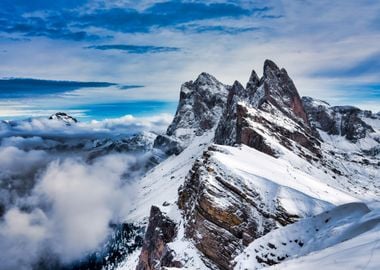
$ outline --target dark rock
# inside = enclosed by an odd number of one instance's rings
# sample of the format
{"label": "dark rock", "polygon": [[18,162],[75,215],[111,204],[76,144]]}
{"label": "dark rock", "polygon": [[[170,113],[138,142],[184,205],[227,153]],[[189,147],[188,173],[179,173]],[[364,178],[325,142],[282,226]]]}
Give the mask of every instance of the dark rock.
{"label": "dark rock", "polygon": [[[294,84],[284,69],[279,69],[271,60],[266,60],[264,66],[264,76],[259,80],[255,72],[253,71],[245,89],[239,82],[235,82],[230,91],[227,100],[226,108],[215,132],[215,142],[218,144],[230,145],[241,144],[245,144],[269,155],[277,156],[276,152],[262,134],[263,133],[270,134],[277,139],[279,143],[293,151],[295,143],[307,149],[318,158],[320,157],[319,142],[310,126],[302,101]],[[275,120],[266,118],[265,112],[270,115],[274,115],[279,118],[292,123],[296,128],[288,129],[286,125],[277,124]],[[250,123],[258,123],[260,128],[255,127]]]}
{"label": "dark rock", "polygon": [[154,144],[155,147],[161,149],[168,154],[177,154],[187,147],[194,136],[200,136],[212,129],[217,125],[227,100],[228,91],[230,87],[223,84],[214,77],[206,73],[201,73],[195,81],[191,81],[184,83],[181,87],[179,102],[175,116],[167,131],[165,136],[158,136]]}
{"label": "dark rock", "polygon": [[[197,160],[190,173],[187,177],[184,184],[180,189],[178,203],[179,207],[183,212],[186,220],[185,227],[185,233],[188,238],[192,239],[197,249],[203,253],[207,259],[214,263],[220,269],[233,269],[230,261],[250,243],[254,240],[274,229],[280,224],[285,225],[293,222],[298,218],[290,215],[282,208],[279,205],[276,210],[270,210],[266,207],[259,207],[262,200],[258,193],[246,186],[234,176],[226,174],[219,168],[217,164],[212,162],[212,151],[219,151],[216,149],[210,149],[203,154],[202,159]],[[216,202],[221,200],[225,202],[222,206]],[[239,188],[232,183],[237,180]]]}
{"label": "dark rock", "polygon": [[49,120],[56,120],[63,121],[66,125],[70,125],[78,122],[79,121],[75,118],[63,112],[57,112],[49,117]]}
{"label": "dark rock", "polygon": [[177,261],[174,261],[174,251],[170,249],[167,245],[167,243],[172,242],[177,235],[177,231],[176,224],[168,218],[162,213],[158,207],[152,206],[151,208],[148,227],[144,239],[144,241],[137,268],[137,270],[159,270],[165,267],[181,267],[181,263]]}
{"label": "dark rock", "polygon": [[310,97],[303,97],[302,100],[310,121],[314,129],[323,131],[330,135],[338,135],[343,136],[348,140],[355,143],[358,140],[365,137],[369,133],[374,132],[373,128],[362,120],[361,117],[365,117],[369,118],[374,117],[370,111],[364,111],[352,106],[336,106],[332,107],[326,102],[314,99]]}

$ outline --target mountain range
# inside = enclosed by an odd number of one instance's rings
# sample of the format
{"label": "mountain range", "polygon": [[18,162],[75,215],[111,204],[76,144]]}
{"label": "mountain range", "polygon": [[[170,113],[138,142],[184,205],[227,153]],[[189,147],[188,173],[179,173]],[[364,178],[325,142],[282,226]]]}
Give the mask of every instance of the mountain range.
{"label": "mountain range", "polygon": [[[294,83],[285,69],[279,67],[272,61],[266,59],[261,78],[253,70],[245,86],[236,80],[232,86],[224,84],[208,73],[202,73],[193,81],[186,82],[181,86],[177,111],[165,133],[146,131],[124,137],[119,135],[105,137],[102,130],[89,135],[78,128],[78,120],[62,112],[52,115],[49,120],[53,127],[64,128],[66,133],[54,132],[44,136],[29,129],[20,133],[21,127],[28,127],[33,120],[0,122],[1,134],[6,137],[9,130],[18,136],[33,140],[33,149],[62,156],[74,153],[90,163],[98,157],[114,153],[137,153],[143,157],[134,161],[125,177],[131,178],[134,196],[129,201],[129,210],[118,224],[109,224],[112,233],[99,249],[79,260],[65,264],[50,258],[41,258],[34,269],[98,269],[139,270],[180,269],[245,270],[266,268],[281,269],[380,269],[380,114],[350,106],[332,106],[327,102],[309,97],[301,97]],[[9,193],[27,193],[24,186],[20,190],[12,186]],[[0,187],[6,189],[15,178],[9,177]],[[8,210],[0,203],[0,216]],[[25,179],[31,176],[29,170]],[[34,137],[41,136],[41,141]]]}
{"label": "mountain range", "polygon": [[231,86],[223,84],[210,74],[201,73],[196,80],[187,82],[182,85],[176,114],[166,133],[155,137],[154,148],[164,151],[168,158],[146,173],[138,183],[139,191],[132,210],[125,221],[146,228],[142,247],[137,249],[120,264],[118,269],[258,269],[268,267],[275,269],[316,269],[322,266],[327,269],[377,269],[380,265],[380,206],[378,202],[380,189],[380,115],[351,106],[331,106],[327,102],[307,97],[300,97],[295,85],[285,69],[281,69],[272,61],[266,59],[261,79],[253,70],[245,87],[238,80]]}

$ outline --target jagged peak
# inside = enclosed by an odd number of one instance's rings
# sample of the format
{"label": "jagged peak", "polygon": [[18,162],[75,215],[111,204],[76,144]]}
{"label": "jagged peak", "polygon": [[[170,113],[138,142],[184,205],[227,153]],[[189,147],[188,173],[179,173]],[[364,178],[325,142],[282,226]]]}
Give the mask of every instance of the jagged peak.
{"label": "jagged peak", "polygon": [[246,85],[246,88],[253,88],[258,86],[260,82],[260,79],[255,71],[256,70],[252,70],[249,80]]}
{"label": "jagged peak", "polygon": [[49,117],[49,120],[57,120],[65,122],[68,125],[75,123],[79,122],[78,121],[77,119],[71,116],[66,113],[62,112],[57,112]]}
{"label": "jagged peak", "polygon": [[196,84],[207,84],[205,85],[213,84],[218,85],[223,84],[212,75],[206,72],[202,72],[197,78],[194,82]]}
{"label": "jagged peak", "polygon": [[264,63],[264,77],[265,77],[272,74],[273,72],[277,72],[276,73],[280,71],[279,67],[275,64],[272,60],[266,59]]}
{"label": "jagged peak", "polygon": [[233,84],[231,89],[237,88],[244,89],[243,85],[237,80],[235,80]]}

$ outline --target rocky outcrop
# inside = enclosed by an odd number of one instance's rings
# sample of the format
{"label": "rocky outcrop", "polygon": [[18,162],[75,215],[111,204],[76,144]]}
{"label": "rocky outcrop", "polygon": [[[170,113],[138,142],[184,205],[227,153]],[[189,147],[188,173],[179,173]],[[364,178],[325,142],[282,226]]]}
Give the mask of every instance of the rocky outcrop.
{"label": "rocky outcrop", "polygon": [[192,239],[196,247],[210,260],[221,269],[232,269],[230,261],[246,247],[249,243],[281,225],[285,225],[294,222],[298,217],[286,212],[274,197],[274,206],[266,205],[265,200],[260,194],[247,185],[237,176],[225,171],[212,157],[219,148],[212,146],[204,153],[201,159],[197,160],[179,193],[178,205],[183,211],[186,222],[186,237]]}
{"label": "rocky outcrop", "polygon": [[[280,227],[287,225],[314,213],[313,211],[330,207],[330,203],[305,191],[291,188],[285,183],[284,176],[288,176],[288,183],[307,181],[306,174],[318,172],[316,177],[334,181],[342,181],[336,186],[344,187],[350,182],[350,188],[357,187],[357,183],[369,183],[368,179],[358,179],[357,171],[363,167],[359,162],[363,162],[371,173],[361,178],[371,178],[372,184],[376,186],[376,158],[364,158],[360,152],[350,160],[344,151],[335,151],[333,144],[322,143],[318,130],[323,130],[331,134],[340,134],[350,140],[366,135],[372,130],[361,117],[377,117],[367,112],[359,111],[353,107],[331,107],[326,103],[322,103],[316,107],[314,101],[302,100],[293,82],[284,69],[279,69],[272,61],[266,60],[264,66],[264,73],[261,79],[253,70],[245,87],[236,80],[232,87],[226,87],[210,75],[202,73],[195,82],[185,83],[181,89],[180,101],[175,118],[164,136],[157,137],[154,145],[168,154],[178,154],[193,139],[215,129],[214,144],[208,147],[201,157],[197,158],[179,190],[178,205],[183,217],[184,237],[175,241],[183,241],[199,251],[201,259],[211,269],[233,269],[233,259],[253,241]],[[175,223],[159,224],[163,216],[157,209],[152,212],[138,269],[154,269],[153,262],[160,267],[167,266],[187,266],[186,251],[181,250],[177,255],[182,262],[174,261],[175,255],[166,244],[174,239],[173,233],[165,234],[160,226],[167,226],[171,232]],[[235,148],[224,147],[219,145],[228,145],[251,151],[252,156],[279,161],[284,157],[286,169],[272,179],[272,175],[262,175],[259,168],[255,171],[249,171],[249,164],[240,167],[247,155],[235,160],[233,154]],[[275,258],[270,254],[257,257],[258,263],[269,265],[281,262],[285,257]],[[299,167],[308,167],[301,176],[292,171],[292,162],[297,162],[297,170],[303,171]],[[242,145],[243,144],[278,159],[274,159]],[[371,155],[377,155],[378,148],[371,148]],[[277,248],[268,244],[266,251]],[[295,243],[302,248],[303,242]],[[298,206],[302,211],[294,211]],[[310,203],[302,204],[303,199]]]}
{"label": "rocky outcrop", "polygon": [[63,121],[66,125],[70,125],[78,122],[79,121],[75,118],[63,112],[57,112],[49,117],[49,120],[56,120]]}
{"label": "rocky outcrop", "polygon": [[216,127],[226,103],[228,91],[230,87],[223,84],[214,77],[206,73],[201,73],[195,81],[191,81],[184,83],[181,87],[179,102],[175,116],[165,135],[159,135],[154,143],[154,147],[162,150],[169,155],[173,154],[177,154],[183,150],[195,136],[201,136],[207,131]]}
{"label": "rocky outcrop", "polygon": [[355,143],[360,139],[365,138],[368,133],[374,132],[373,128],[362,120],[363,117],[372,118],[377,118],[369,111],[364,111],[352,106],[331,106],[327,102],[311,98],[312,97],[303,97],[302,100],[303,103],[313,128],[323,131],[330,135],[338,135],[343,136],[348,140]]}
{"label": "rocky outcrop", "polygon": [[159,270],[165,267],[181,267],[181,263],[174,260],[174,251],[170,249],[167,245],[167,243],[172,242],[176,235],[177,231],[176,224],[168,218],[162,213],[158,207],[152,206],[150,213],[149,222],[145,236],[143,245],[138,264],[136,270]]}
{"label": "rocky outcrop", "polygon": [[271,103],[275,107],[281,111],[287,116],[295,121],[304,125],[304,126],[308,126],[308,121],[307,116],[300,97],[296,88],[293,82],[287,73],[285,69],[279,69],[275,63],[267,59],[264,64],[264,74],[262,79],[261,79],[259,87],[262,86],[264,93],[264,97],[259,100],[259,108],[265,109],[265,103]]}
{"label": "rocky outcrop", "polygon": [[260,80],[257,75],[253,70],[245,89],[239,82],[235,82],[228,95],[226,108],[216,130],[215,138],[215,142],[219,144],[231,145],[238,144],[245,144],[258,150],[273,156],[277,156],[276,152],[266,138],[265,134],[275,137],[280,144],[292,150],[297,146],[304,148],[315,155],[320,157],[319,148],[319,143],[309,124],[308,118],[302,102],[297,90],[285,69],[279,69],[271,60],[266,60],[264,64],[264,74]]}

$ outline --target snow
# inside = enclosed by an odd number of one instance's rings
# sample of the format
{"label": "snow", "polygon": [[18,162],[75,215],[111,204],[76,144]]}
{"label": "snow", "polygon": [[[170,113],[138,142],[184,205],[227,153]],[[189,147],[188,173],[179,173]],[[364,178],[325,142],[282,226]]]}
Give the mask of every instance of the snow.
{"label": "snow", "polygon": [[[377,269],[380,263],[380,203],[369,203],[379,199],[380,189],[380,170],[375,165],[378,159],[361,155],[362,151],[377,147],[380,127],[380,120],[371,118],[362,119],[374,127],[375,132],[353,143],[341,136],[333,135],[320,131],[323,142],[321,147],[322,159],[309,162],[299,152],[313,155],[309,150],[296,148],[296,142],[291,142],[294,147],[287,148],[281,144],[275,132],[261,122],[246,118],[251,128],[264,137],[265,141],[279,155],[275,158],[244,145],[237,147],[213,145],[208,166],[232,186],[255,199],[253,194],[258,193],[257,203],[264,205],[263,210],[274,215],[280,208],[290,215],[294,215],[300,218],[296,223],[276,229],[255,240],[239,255],[235,259],[236,269],[256,269],[269,266],[273,262],[278,264],[271,269],[315,269],[322,267],[328,269]],[[209,263],[205,263],[204,256],[185,235],[185,224],[182,214],[177,205],[179,188],[184,182],[194,163],[213,142],[215,128],[198,137],[193,133],[198,129],[190,104],[182,106],[185,116],[173,132],[176,137],[188,137],[189,146],[177,156],[171,156],[150,171],[134,185],[135,193],[129,212],[125,216],[125,221],[143,225],[147,223],[151,206],[156,205],[171,219],[176,222],[178,230],[175,240],[167,245],[175,252],[175,260],[181,261],[185,269],[210,269]],[[250,107],[248,111],[252,119],[259,118],[291,132],[305,132],[300,125],[277,110],[269,107],[267,112]],[[227,209],[235,202],[233,194],[223,190],[215,176],[206,174],[203,180],[208,184],[210,200],[217,209]],[[204,73],[197,80],[201,84],[200,89],[206,89],[211,93],[219,93],[225,86],[217,84]],[[122,265],[119,270],[134,269],[139,257],[133,253]],[[314,106],[330,106],[322,101],[313,100]],[[221,108],[215,108],[215,120],[221,113]],[[362,161],[364,157],[369,160],[370,165],[365,165]],[[201,240],[202,235],[198,233],[196,237]],[[337,169],[340,173],[335,173],[331,168]],[[239,103],[244,106],[244,100]]]}
{"label": "snow", "polygon": [[[126,222],[145,222],[149,215],[151,206],[156,205],[173,220],[178,221],[180,220],[180,214],[176,204],[178,197],[178,189],[183,183],[186,176],[193,165],[193,162],[200,156],[210,143],[213,137],[214,130],[212,130],[202,136],[195,136],[190,145],[182,152],[178,156],[173,155],[151,170],[140,180],[134,186],[136,196],[133,200],[130,211],[126,217]],[[163,206],[164,202],[167,206]]]}
{"label": "snow", "polygon": [[341,150],[350,152],[355,151],[359,152],[362,150],[367,150],[371,148],[379,145],[379,143],[370,136],[360,139],[355,143],[353,143],[348,140],[344,137],[339,135],[330,135],[325,132],[321,130],[318,130],[321,137],[324,142],[333,146]]}
{"label": "snow", "polygon": [[376,254],[380,254],[380,208],[371,211],[365,203],[350,203],[335,208],[330,211],[325,212],[317,216],[304,219],[296,223],[273,231],[263,237],[256,240],[249,245],[242,254],[235,258],[236,265],[235,269],[241,270],[246,269],[258,269],[268,265],[259,262],[257,258],[268,258],[276,261],[279,258],[287,260],[271,268],[272,269],[319,269],[323,266],[323,269],[374,269],[379,266],[380,259],[376,258]]}
{"label": "snow", "polygon": [[129,270],[136,269],[139,260],[139,256],[141,252],[141,249],[137,249],[131,254],[126,257],[126,260],[119,264],[116,270]]}
{"label": "snow", "polygon": [[[183,268],[188,269],[200,270],[205,269],[209,269],[205,265],[201,258],[202,256],[191,241],[185,239],[185,229],[182,221],[178,226],[179,230],[176,238],[173,242],[168,244],[169,248],[175,251],[175,255],[174,260],[182,262]],[[178,269],[176,268],[166,268],[169,269]]]}
{"label": "snow", "polygon": [[290,208],[286,210],[296,212],[300,210],[299,206],[308,203],[306,197],[312,198],[313,203],[313,207],[303,206],[312,209],[316,207],[315,202],[320,200],[320,210],[324,208],[327,204],[332,204],[337,205],[349,202],[357,201],[357,199],[345,192],[333,188],[301,170],[294,168],[289,161],[281,159],[277,159],[249,147],[243,145],[239,148],[226,146],[218,146],[222,149],[224,149],[227,154],[220,152],[215,153],[215,158],[235,173],[251,182],[251,184],[257,187],[260,185],[262,189],[268,189],[271,184],[275,184],[277,194],[286,206]]}

